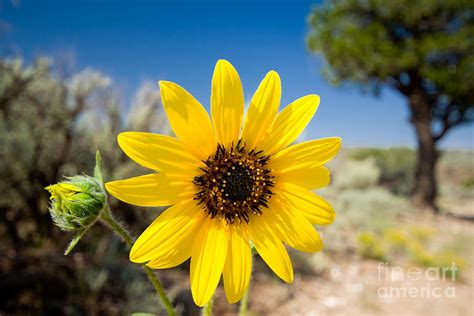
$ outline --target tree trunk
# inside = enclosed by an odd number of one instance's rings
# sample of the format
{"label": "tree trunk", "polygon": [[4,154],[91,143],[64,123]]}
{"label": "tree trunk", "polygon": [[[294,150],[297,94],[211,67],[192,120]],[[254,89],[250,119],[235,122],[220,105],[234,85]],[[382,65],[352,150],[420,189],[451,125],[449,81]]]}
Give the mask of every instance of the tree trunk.
{"label": "tree trunk", "polygon": [[410,107],[412,111],[412,122],[415,127],[418,142],[417,155],[417,163],[415,177],[415,184],[412,199],[413,204],[417,207],[430,210],[436,213],[438,212],[435,199],[437,192],[437,186],[435,169],[438,158],[438,153],[436,149],[436,142],[433,136],[432,129],[431,107],[429,105],[420,94],[415,94],[409,97]]}

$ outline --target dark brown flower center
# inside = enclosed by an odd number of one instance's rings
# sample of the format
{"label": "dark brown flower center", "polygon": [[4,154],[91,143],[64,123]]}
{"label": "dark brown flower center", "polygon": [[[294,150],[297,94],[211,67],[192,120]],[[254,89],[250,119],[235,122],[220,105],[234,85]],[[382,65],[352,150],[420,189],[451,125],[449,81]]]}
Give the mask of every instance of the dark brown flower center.
{"label": "dark brown flower center", "polygon": [[269,156],[263,155],[262,151],[257,151],[253,149],[249,151],[239,141],[237,145],[226,148],[219,144],[215,153],[205,161],[205,168],[200,168],[203,172],[200,176],[196,176],[193,181],[199,190],[195,197],[199,205],[203,205],[205,210],[212,218],[219,217],[223,218],[229,223],[234,223],[235,220],[248,222],[250,214],[262,214],[262,207],[268,207],[268,201],[272,194],[271,188],[274,186],[273,177],[270,171],[267,167]]}

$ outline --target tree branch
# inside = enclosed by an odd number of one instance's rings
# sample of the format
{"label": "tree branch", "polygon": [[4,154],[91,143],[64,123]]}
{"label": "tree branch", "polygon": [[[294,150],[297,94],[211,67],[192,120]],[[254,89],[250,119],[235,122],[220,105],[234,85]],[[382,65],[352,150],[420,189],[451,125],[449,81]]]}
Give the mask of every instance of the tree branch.
{"label": "tree branch", "polygon": [[451,111],[447,110],[444,116],[443,122],[443,126],[441,130],[438,134],[433,137],[435,142],[439,141],[442,137],[443,138],[450,129],[461,124],[465,122],[464,112],[459,112],[459,114],[454,120],[450,120],[449,118],[453,112],[454,110]]}

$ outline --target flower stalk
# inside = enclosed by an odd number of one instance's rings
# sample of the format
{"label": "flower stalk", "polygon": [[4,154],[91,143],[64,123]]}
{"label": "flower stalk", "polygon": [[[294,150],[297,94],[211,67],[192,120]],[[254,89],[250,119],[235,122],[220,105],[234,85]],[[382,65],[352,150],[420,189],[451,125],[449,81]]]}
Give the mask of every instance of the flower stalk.
{"label": "flower stalk", "polygon": [[246,316],[248,311],[248,299],[250,288],[250,281],[249,283],[249,287],[243,296],[240,303],[239,310],[239,316]]}
{"label": "flower stalk", "polygon": [[212,316],[213,312],[213,296],[212,296],[207,304],[203,307],[202,312],[202,316]]}
{"label": "flower stalk", "polygon": [[[110,210],[110,208],[107,203],[104,209],[101,214],[101,221],[113,231],[131,248],[133,244],[134,239],[123,226],[123,225],[116,220],[113,216]],[[163,287],[157,278],[153,270],[148,267],[144,264],[141,264],[148,278],[152,284],[156,292],[160,298],[169,316],[174,316],[176,315],[171,302],[165,292]]]}

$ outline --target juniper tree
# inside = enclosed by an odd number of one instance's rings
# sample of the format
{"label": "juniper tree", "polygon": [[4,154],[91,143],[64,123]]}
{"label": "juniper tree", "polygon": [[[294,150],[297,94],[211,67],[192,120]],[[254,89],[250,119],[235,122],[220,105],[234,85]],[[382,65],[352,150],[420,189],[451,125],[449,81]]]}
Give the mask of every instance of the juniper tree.
{"label": "juniper tree", "polygon": [[337,0],[315,7],[310,16],[310,32],[308,36],[308,46],[311,51],[321,53],[326,61],[325,74],[333,84],[350,83],[362,86],[364,90],[377,91],[384,87],[393,89],[405,97],[410,111],[410,121],[416,131],[418,150],[415,183],[412,199],[416,206],[437,210],[435,200],[437,191],[435,168],[438,157],[437,144],[450,131],[457,126],[471,122],[474,118],[474,2],[467,0],[427,0],[421,1],[399,0],[390,1],[374,0]]}

